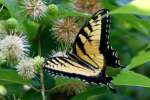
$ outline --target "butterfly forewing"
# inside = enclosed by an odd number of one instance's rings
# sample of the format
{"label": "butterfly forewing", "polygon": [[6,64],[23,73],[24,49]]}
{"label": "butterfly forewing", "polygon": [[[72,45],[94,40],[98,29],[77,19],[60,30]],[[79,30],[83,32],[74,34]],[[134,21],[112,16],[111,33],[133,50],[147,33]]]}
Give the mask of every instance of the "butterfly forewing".
{"label": "butterfly forewing", "polygon": [[[101,10],[99,11],[92,16],[92,17],[84,26],[80,31],[76,38],[74,45],[74,48],[73,53],[78,56],[86,62],[94,66],[94,68],[100,71],[102,70],[105,65],[105,58],[103,54],[101,52],[99,48],[100,48],[101,44],[100,44],[102,32],[102,28],[103,20],[104,19],[106,18],[108,21],[109,22],[110,18],[109,20],[109,16],[105,16],[107,15],[107,10]],[[109,26],[109,23],[108,24],[107,22],[108,26]]]}

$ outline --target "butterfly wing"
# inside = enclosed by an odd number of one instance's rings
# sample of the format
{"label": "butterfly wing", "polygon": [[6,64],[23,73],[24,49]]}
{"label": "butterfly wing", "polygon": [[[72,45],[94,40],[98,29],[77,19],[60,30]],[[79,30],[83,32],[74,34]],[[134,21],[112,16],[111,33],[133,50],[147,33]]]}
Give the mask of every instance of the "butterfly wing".
{"label": "butterfly wing", "polygon": [[93,77],[98,76],[96,75],[100,73],[99,72],[94,70],[90,68],[90,65],[84,63],[77,59],[74,58],[76,57],[71,57],[71,56],[69,57],[53,57],[49,59],[45,62],[43,66],[45,67],[43,68],[48,70],[47,71],[51,72],[49,73],[58,74],[63,74],[63,76],[74,77],[78,77],[82,79],[82,77]]}
{"label": "butterfly wing", "polygon": [[109,33],[108,33],[110,21],[110,17],[108,14],[108,10],[106,9],[102,9],[95,13],[92,17],[81,29],[78,35],[77,36],[73,46],[73,54],[77,56],[83,60],[87,63],[88,63],[94,66],[94,68],[99,70],[99,71],[104,69],[105,65],[112,66],[119,66],[119,61],[117,55],[116,57],[116,52],[114,51],[110,45],[109,40]]}

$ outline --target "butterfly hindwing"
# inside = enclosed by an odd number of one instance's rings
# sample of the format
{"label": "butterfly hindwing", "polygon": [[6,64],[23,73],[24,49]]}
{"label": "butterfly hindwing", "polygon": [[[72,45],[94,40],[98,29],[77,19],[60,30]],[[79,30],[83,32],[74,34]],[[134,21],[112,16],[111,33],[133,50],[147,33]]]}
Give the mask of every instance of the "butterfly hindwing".
{"label": "butterfly hindwing", "polygon": [[57,74],[65,73],[69,73],[75,76],[81,75],[82,76],[90,77],[94,76],[93,77],[97,75],[99,73],[97,72],[96,71],[91,69],[88,65],[86,65],[83,63],[78,62],[77,59],[76,59],[69,57],[53,57],[51,58],[47,61],[46,62],[44,66],[46,66],[44,67],[50,70],[48,71],[59,73]]}

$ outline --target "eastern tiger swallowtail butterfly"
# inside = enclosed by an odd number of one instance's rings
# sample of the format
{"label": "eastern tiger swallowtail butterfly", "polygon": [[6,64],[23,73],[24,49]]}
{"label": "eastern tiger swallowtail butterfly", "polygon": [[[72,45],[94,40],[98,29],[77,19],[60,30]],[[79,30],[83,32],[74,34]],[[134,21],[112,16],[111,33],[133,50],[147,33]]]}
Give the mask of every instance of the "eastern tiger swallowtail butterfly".
{"label": "eastern tiger swallowtail butterfly", "polygon": [[108,77],[105,72],[106,70],[106,66],[110,66],[116,68],[122,67],[119,62],[119,57],[118,59],[116,51],[111,48],[109,41],[109,33],[108,33],[110,22],[110,16],[107,9],[104,9],[97,11],[81,29],[76,37],[75,42],[74,41],[72,52],[67,54],[66,56],[57,56],[48,58],[43,65],[44,70],[49,72],[49,73],[71,77],[80,78],[78,79],[84,80],[90,83],[103,84],[107,86],[112,90],[113,90],[110,85],[111,83],[112,77]]}

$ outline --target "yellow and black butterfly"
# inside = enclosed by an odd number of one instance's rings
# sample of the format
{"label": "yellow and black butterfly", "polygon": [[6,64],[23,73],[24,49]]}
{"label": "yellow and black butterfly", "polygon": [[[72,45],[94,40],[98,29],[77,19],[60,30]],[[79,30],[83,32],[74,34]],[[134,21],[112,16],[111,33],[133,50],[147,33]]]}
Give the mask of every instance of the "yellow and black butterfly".
{"label": "yellow and black butterfly", "polygon": [[54,74],[61,75],[69,77],[76,77],[82,80],[85,80],[90,83],[102,84],[106,85],[113,90],[110,85],[112,78],[113,77],[107,77],[105,73],[106,69],[106,66],[111,66],[115,68],[122,67],[119,63],[119,59],[115,50],[112,49],[109,42],[109,33],[108,33],[110,22],[110,16],[107,9],[103,9],[98,11],[97,11],[81,29],[78,34],[73,45],[73,49],[72,52],[67,54],[67,56],[58,56],[47,59],[43,65],[44,70]]}

